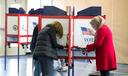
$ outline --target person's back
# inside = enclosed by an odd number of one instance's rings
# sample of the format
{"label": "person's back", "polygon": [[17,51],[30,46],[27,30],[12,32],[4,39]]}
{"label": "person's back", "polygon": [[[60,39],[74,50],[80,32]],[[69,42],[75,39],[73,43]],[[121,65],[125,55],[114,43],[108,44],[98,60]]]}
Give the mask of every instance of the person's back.
{"label": "person's back", "polygon": [[[38,36],[35,50],[36,51],[35,54],[41,56],[39,55],[43,55],[54,58],[57,58],[57,54],[56,56],[57,52],[54,50],[56,50],[55,46],[57,45],[55,44],[53,44],[52,41],[56,40],[56,35],[55,28],[50,25],[52,24],[49,24],[45,26],[41,31]],[[49,36],[54,35],[51,37]],[[50,34],[52,35],[49,35]]]}

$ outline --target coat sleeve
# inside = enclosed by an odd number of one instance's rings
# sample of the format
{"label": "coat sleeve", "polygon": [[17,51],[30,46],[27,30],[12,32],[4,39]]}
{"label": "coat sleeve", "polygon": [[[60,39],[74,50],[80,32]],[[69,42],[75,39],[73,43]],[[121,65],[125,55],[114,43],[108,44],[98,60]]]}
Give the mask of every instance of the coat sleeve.
{"label": "coat sleeve", "polygon": [[33,33],[31,42],[30,46],[30,50],[33,52],[36,44],[38,33],[38,26],[36,26],[33,31]]}
{"label": "coat sleeve", "polygon": [[56,35],[56,31],[52,28],[48,30],[48,33],[51,39],[51,41],[53,48],[56,48],[63,49],[63,46],[58,44],[57,41]]}
{"label": "coat sleeve", "polygon": [[105,29],[99,29],[96,34],[96,37],[95,42],[86,46],[87,51],[92,51],[96,49],[101,46],[104,40],[106,34]]}

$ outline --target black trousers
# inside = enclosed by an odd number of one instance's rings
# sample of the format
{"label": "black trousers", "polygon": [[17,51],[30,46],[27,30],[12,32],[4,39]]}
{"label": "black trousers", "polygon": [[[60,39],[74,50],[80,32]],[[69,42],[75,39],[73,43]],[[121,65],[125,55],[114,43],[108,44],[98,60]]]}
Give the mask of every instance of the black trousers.
{"label": "black trousers", "polygon": [[40,63],[42,72],[42,76],[54,76],[54,70],[53,63],[53,59],[45,56],[41,56],[38,58]]}
{"label": "black trousers", "polygon": [[110,71],[100,71],[101,75],[102,76],[110,76]]}

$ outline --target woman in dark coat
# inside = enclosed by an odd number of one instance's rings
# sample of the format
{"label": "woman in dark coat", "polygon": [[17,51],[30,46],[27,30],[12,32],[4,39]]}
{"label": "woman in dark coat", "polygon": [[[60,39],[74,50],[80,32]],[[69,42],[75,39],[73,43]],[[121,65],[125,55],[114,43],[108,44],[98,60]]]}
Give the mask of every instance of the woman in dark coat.
{"label": "woman in dark coat", "polygon": [[99,72],[100,70],[101,76],[109,76],[109,71],[114,70],[116,70],[117,66],[116,61],[115,51],[113,43],[112,33],[108,26],[104,23],[104,19],[100,16],[97,16],[93,18],[90,23],[91,25],[94,29],[95,30],[96,30],[95,36],[95,40],[94,43],[90,44],[87,45],[86,48],[88,52],[95,50],[96,50],[96,67]]}
{"label": "woman in dark coat", "polygon": [[54,70],[53,65],[53,60],[56,59],[57,59],[57,48],[61,49],[64,47],[62,46],[58,44],[57,45],[57,40],[56,36],[59,36],[57,37],[62,38],[63,34],[63,28],[60,22],[56,21],[54,21],[54,22],[45,26],[39,33],[37,39],[36,46],[34,52],[35,50],[34,57],[35,55],[38,59],[40,63],[42,71],[42,76],[53,76],[54,72],[53,74]]}

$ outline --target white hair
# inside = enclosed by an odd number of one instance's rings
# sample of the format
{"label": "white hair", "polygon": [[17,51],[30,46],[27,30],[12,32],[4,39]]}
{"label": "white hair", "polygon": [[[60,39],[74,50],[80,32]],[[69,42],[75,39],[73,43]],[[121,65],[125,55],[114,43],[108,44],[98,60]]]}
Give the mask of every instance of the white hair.
{"label": "white hair", "polygon": [[92,27],[96,30],[101,26],[104,24],[105,24],[105,19],[101,16],[96,16],[93,18],[92,19],[90,22],[91,25],[96,25]]}

